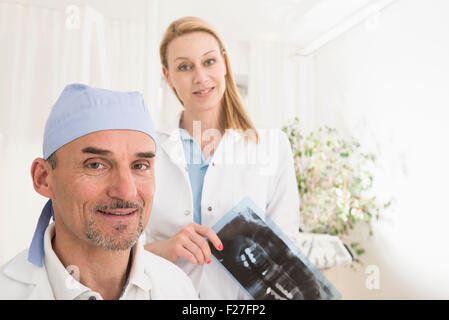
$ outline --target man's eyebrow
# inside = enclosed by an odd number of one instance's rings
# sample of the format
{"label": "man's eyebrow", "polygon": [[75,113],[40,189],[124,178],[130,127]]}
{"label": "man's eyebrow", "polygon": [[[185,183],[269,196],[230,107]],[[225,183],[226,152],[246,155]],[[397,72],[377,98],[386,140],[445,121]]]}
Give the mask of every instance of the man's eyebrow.
{"label": "man's eyebrow", "polygon": [[151,158],[155,157],[155,153],[150,151],[151,152],[141,152],[136,154],[137,157],[142,158]]}
{"label": "man's eyebrow", "polygon": [[81,150],[83,151],[81,152],[85,153],[89,153],[101,155],[108,155],[112,153],[111,151],[97,148],[93,147],[87,147]]}
{"label": "man's eyebrow", "polygon": [[[88,153],[100,155],[111,155],[112,153],[111,151],[97,148],[93,147],[87,147],[83,149],[82,150],[83,153]],[[143,158],[151,158],[155,157],[155,153],[151,151],[147,152],[140,152],[135,154],[136,157]]]}

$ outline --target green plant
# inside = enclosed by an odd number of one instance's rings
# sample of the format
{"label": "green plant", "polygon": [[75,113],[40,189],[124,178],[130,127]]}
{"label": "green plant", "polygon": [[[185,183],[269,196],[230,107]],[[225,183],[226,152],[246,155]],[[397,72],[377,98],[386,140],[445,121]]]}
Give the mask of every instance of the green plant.
{"label": "green plant", "polygon": [[[390,206],[390,202],[382,203],[371,193],[373,185],[373,170],[376,157],[372,154],[362,153],[359,143],[346,141],[340,137],[336,129],[326,127],[317,129],[304,138],[301,134],[299,119],[295,118],[291,123],[283,128],[291,143],[294,159],[298,187],[300,198],[301,227],[305,232],[324,233],[338,236],[344,243],[350,231],[360,223],[367,223],[369,236],[373,235],[371,223],[374,219],[378,220],[382,210]],[[350,244],[357,262],[361,263],[360,257],[365,251],[358,242],[354,242]]]}

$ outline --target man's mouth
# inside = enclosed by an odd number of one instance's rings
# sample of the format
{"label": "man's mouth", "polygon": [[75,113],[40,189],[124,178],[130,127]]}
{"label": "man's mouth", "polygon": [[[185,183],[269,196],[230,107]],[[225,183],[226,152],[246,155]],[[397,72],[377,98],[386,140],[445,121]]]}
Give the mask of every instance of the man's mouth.
{"label": "man's mouth", "polygon": [[102,210],[96,210],[99,212],[106,215],[117,216],[127,216],[132,214],[138,211],[139,210],[135,208],[131,208],[129,209],[116,209],[104,211]]}

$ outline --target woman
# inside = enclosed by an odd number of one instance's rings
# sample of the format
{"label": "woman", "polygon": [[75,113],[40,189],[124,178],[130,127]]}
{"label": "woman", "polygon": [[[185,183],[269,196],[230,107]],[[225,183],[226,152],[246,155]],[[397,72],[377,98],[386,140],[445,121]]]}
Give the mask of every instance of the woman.
{"label": "woman", "polygon": [[160,46],[160,55],[164,77],[185,109],[172,124],[158,130],[159,150],[155,166],[157,185],[150,222],[145,232],[147,244],[146,249],[176,263],[189,275],[202,299],[241,299],[246,297],[240,288],[212,256],[206,239],[210,240],[217,250],[226,250],[211,227],[245,197],[249,197],[288,234],[299,230],[299,200],[290,145],[286,136],[279,130],[256,131],[243,106],[234,81],[227,52],[219,36],[208,23],[196,17],[186,17],[173,22],[167,29]]}

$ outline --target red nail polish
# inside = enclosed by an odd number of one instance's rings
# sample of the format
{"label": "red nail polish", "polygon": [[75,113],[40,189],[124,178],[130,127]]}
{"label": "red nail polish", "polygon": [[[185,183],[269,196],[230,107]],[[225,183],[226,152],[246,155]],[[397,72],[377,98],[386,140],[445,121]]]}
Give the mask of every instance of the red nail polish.
{"label": "red nail polish", "polygon": [[211,261],[209,261],[211,260],[207,261],[207,264],[210,264]]}
{"label": "red nail polish", "polygon": [[223,246],[221,243],[218,247],[218,248],[220,251],[223,250]]}

